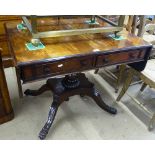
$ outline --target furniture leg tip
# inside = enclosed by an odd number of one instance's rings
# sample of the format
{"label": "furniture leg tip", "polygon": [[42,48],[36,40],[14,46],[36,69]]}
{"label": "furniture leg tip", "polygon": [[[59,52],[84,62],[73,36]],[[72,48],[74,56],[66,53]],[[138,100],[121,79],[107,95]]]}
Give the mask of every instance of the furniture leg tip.
{"label": "furniture leg tip", "polygon": [[115,93],[118,93],[118,89],[115,89]]}
{"label": "furniture leg tip", "polygon": [[116,100],[117,102],[121,100],[117,98]]}
{"label": "furniture leg tip", "polygon": [[44,140],[46,137],[46,135],[44,135],[40,133],[39,132],[39,136],[38,136],[40,140]]}
{"label": "furniture leg tip", "polygon": [[111,108],[111,114],[117,114],[117,109],[113,108]]}
{"label": "furniture leg tip", "polygon": [[105,111],[109,113],[114,115],[117,114],[117,109],[116,109],[112,107],[109,107],[109,106],[103,110],[105,110]]}
{"label": "furniture leg tip", "polygon": [[30,90],[28,89],[23,93],[27,96],[30,94]]}
{"label": "furniture leg tip", "polygon": [[80,93],[80,97],[82,98],[86,95],[81,94]]}
{"label": "furniture leg tip", "polygon": [[64,101],[69,101],[69,98],[68,98]]}

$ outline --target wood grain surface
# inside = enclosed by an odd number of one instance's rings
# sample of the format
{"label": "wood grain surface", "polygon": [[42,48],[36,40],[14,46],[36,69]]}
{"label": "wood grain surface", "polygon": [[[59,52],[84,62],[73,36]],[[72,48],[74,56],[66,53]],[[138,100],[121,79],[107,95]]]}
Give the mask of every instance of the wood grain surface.
{"label": "wood grain surface", "polygon": [[7,85],[4,72],[2,63],[1,52],[1,48],[0,51],[0,124],[8,121],[12,119],[13,119],[14,115],[11,103],[9,94]]}
{"label": "wood grain surface", "polygon": [[[129,33],[124,31],[120,33],[125,39],[118,41],[111,38],[106,34],[92,34],[73,36],[63,37],[51,38],[47,38],[41,39],[42,43],[46,46],[45,47],[44,49],[34,51],[30,51],[26,48],[25,44],[31,41],[32,38],[28,31],[24,32],[19,32],[16,27],[18,23],[16,22],[11,22],[13,23],[9,23],[5,24],[7,32],[9,36],[9,39],[12,51],[14,52],[15,60],[15,65],[22,63],[28,63],[34,61],[49,59],[54,59],[75,55],[81,55],[105,52],[111,52],[120,49],[126,49],[136,47],[148,46],[149,44],[140,38],[133,35]],[[46,19],[38,20],[38,31],[58,30],[65,29],[70,29],[87,28],[91,26],[85,23],[85,21],[90,19],[88,18],[79,18],[77,19],[60,19],[59,21],[56,19]],[[98,21],[102,27],[104,25],[108,26],[108,24],[107,24],[102,21],[102,23],[99,19]]]}

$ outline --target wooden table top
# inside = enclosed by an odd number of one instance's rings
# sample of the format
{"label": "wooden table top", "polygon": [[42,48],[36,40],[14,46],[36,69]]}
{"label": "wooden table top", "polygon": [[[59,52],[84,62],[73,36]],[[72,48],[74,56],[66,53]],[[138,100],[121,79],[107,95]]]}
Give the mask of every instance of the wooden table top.
{"label": "wooden table top", "polygon": [[[7,24],[5,26],[8,33],[9,40],[11,44],[12,51],[15,58],[15,65],[17,65],[23,63],[30,63],[33,61],[38,61],[52,59],[58,59],[64,57],[76,55],[94,54],[100,52],[109,52],[124,48],[131,48],[135,47],[148,46],[149,44],[142,39],[125,31],[120,32],[120,35],[124,37],[125,39],[118,41],[113,39],[105,34],[92,34],[73,36],[61,37],[51,38],[47,38],[41,39],[42,42],[45,46],[45,48],[40,50],[30,51],[26,48],[25,44],[29,42],[32,38],[32,37],[27,30],[27,32],[19,32],[16,27],[18,23],[16,22],[5,23]],[[39,21],[38,31],[58,30],[63,29],[86,28],[91,27],[83,22],[87,20],[90,18],[81,18],[77,19],[62,19],[58,24],[58,21],[53,19],[47,20],[43,19]],[[109,25],[105,23],[98,20],[100,24],[99,26],[107,26]]]}

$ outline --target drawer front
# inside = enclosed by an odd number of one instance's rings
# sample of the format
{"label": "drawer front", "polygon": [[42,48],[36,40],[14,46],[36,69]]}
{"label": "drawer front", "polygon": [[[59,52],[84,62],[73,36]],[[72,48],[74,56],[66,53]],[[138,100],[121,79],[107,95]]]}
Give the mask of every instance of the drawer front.
{"label": "drawer front", "polygon": [[132,62],[136,61],[141,60],[144,58],[145,54],[145,50],[136,50],[132,51],[125,51],[117,53],[111,54],[104,54],[97,57],[96,67],[104,66],[109,65],[122,63],[129,62],[129,61]]}
{"label": "drawer front", "polygon": [[56,62],[38,64],[31,66],[27,66],[21,67],[21,78],[23,81],[24,82],[30,81],[36,79],[44,78],[45,77],[58,75],[72,72],[81,71],[88,69],[93,68],[93,57],[91,56],[84,58],[73,58],[65,60],[63,60]]}

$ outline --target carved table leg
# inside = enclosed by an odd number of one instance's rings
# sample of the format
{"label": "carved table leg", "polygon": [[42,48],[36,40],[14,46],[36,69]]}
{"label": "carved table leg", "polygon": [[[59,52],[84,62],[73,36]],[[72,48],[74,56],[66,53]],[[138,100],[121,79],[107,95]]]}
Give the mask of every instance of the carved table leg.
{"label": "carved table leg", "polygon": [[97,105],[101,108],[109,113],[114,114],[118,113],[117,112],[117,110],[115,108],[111,107],[105,103],[104,102],[101,97],[98,91],[94,88],[93,88],[91,92],[87,94],[88,96],[92,97]]}
{"label": "carved table leg", "polygon": [[37,90],[33,90],[27,89],[24,93],[25,95],[36,96],[41,94],[46,91],[50,90],[48,86],[46,85],[48,84],[44,84],[42,87]]}
{"label": "carved table leg", "polygon": [[18,88],[19,97],[22,98],[23,98],[23,91],[20,77],[20,71],[18,67],[15,68],[17,80]]}
{"label": "carved table leg", "polygon": [[45,139],[46,135],[47,135],[50,128],[55,118],[58,108],[60,104],[58,101],[58,99],[57,101],[54,97],[52,105],[51,104],[50,109],[48,114],[48,118],[44,126],[40,132],[39,134],[39,138],[42,140]]}

